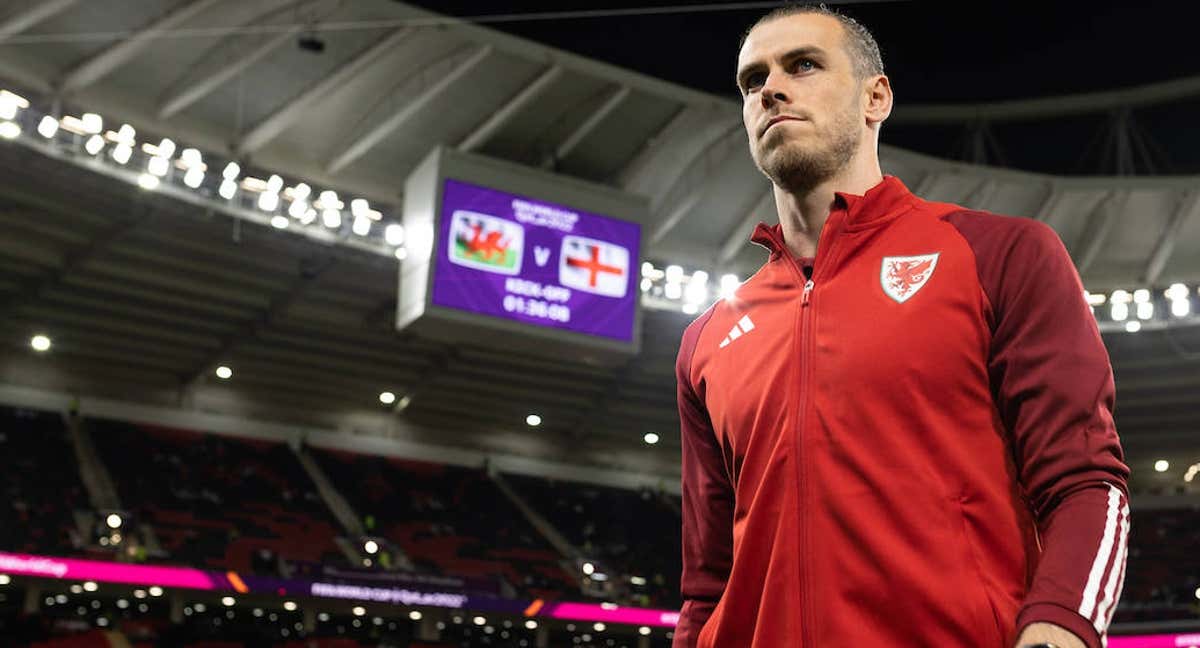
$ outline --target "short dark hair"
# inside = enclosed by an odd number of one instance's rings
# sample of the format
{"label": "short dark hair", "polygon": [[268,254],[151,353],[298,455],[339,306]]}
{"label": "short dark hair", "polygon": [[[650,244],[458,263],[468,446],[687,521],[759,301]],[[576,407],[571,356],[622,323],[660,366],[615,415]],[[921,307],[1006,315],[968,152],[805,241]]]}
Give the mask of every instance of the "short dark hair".
{"label": "short dark hair", "polygon": [[874,37],[866,27],[856,20],[823,4],[798,4],[779,7],[762,16],[744,32],[739,43],[739,51],[752,31],[762,24],[786,17],[807,14],[816,14],[828,16],[838,20],[844,29],[846,36],[846,47],[856,74],[860,79],[875,75],[884,74],[884,68],[879,47]]}

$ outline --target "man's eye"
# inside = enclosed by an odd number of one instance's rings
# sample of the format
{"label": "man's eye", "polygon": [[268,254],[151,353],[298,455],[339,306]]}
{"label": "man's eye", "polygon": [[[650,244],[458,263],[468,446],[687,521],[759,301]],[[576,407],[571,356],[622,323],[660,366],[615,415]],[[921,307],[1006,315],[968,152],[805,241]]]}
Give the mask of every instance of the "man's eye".
{"label": "man's eye", "polygon": [[795,68],[799,71],[810,71],[816,67],[814,62],[807,59],[803,59],[798,61]]}

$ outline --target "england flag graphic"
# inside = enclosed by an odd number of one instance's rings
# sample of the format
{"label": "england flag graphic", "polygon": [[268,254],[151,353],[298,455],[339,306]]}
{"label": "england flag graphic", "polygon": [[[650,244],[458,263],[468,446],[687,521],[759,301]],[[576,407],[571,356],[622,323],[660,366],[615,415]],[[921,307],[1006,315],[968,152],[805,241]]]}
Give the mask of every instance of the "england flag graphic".
{"label": "england flag graphic", "polygon": [[559,273],[559,284],[574,289],[610,297],[620,298],[626,295],[628,285],[630,261],[629,251],[621,246],[593,239],[570,235],[564,237],[560,256]]}

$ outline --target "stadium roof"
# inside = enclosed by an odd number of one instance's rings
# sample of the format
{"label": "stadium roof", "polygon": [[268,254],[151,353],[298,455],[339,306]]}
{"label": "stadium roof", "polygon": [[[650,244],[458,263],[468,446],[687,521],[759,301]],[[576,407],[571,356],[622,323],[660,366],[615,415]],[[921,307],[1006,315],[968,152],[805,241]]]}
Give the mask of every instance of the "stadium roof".
{"label": "stadium roof", "polygon": [[[391,332],[397,262],[392,258],[246,223],[21,147],[0,146],[3,170],[0,298],[6,347],[2,381],[125,397],[423,440],[671,474],[678,471],[672,361],[685,316],[667,311],[646,314],[642,356],[616,370],[524,357],[481,346],[446,347]],[[745,276],[762,262],[762,250],[744,243],[754,222],[772,219],[767,182],[752,168],[735,102],[387,0],[153,1],[91,3],[56,0],[36,4],[5,2],[0,23],[0,76],[44,113],[75,114],[87,111],[261,170],[397,206],[406,173],[436,144],[451,146],[625,189],[649,197],[652,209],[644,228],[649,259]],[[882,151],[884,166],[925,197],[1040,218],[1060,231],[1092,291],[1200,282],[1200,199],[1197,177],[1058,177],[951,162],[889,147]],[[1200,329],[1193,327],[1106,336],[1120,380],[1119,424],[1131,455],[1148,462],[1169,451],[1197,460],[1195,391],[1200,385]],[[415,394],[401,421],[382,413],[376,397],[383,390]],[[28,335],[44,328],[56,339],[50,358],[27,352]],[[211,370],[224,361],[234,368],[234,379],[220,382]],[[647,450],[640,438],[655,430],[666,442]],[[523,426],[531,410],[546,420],[536,431]]]}

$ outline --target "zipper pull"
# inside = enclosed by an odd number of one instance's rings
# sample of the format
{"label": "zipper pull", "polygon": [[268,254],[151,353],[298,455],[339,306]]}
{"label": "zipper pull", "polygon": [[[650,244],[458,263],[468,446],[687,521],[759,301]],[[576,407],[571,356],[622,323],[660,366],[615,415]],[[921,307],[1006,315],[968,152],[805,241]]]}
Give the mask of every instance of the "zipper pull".
{"label": "zipper pull", "polygon": [[805,284],[802,296],[802,305],[806,307],[809,303],[811,293],[814,287],[814,282],[810,278]]}

